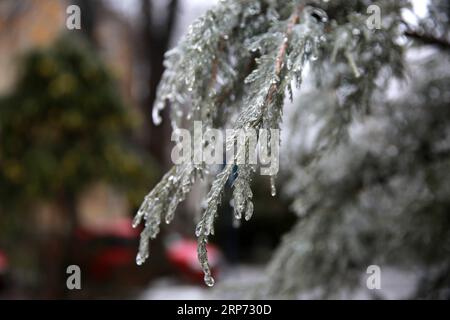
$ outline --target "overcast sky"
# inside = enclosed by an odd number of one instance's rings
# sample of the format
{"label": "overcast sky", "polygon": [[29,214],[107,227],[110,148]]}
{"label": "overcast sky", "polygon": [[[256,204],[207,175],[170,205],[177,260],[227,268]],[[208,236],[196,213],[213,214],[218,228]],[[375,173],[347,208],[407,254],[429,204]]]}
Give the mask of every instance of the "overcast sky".
{"label": "overcast sky", "polygon": [[[190,23],[218,1],[216,0],[180,0],[178,11],[178,17],[176,30],[174,38],[175,42],[179,38],[180,34],[184,33]],[[139,12],[140,8],[140,0],[103,0],[109,4],[115,9],[131,19],[135,19]],[[414,13],[408,12],[404,12],[404,19],[409,23],[413,25],[417,22],[417,18],[422,18],[426,15],[427,11],[428,0],[413,0]],[[156,14],[154,18],[157,24],[159,18],[164,19],[164,10],[168,3],[168,0],[154,0],[155,10]]]}
{"label": "overcast sky", "polygon": [[[179,10],[180,18],[186,17],[186,20],[193,19],[199,15],[217,2],[217,0],[180,0],[180,6]],[[129,17],[135,17],[138,13],[140,9],[139,0],[105,0],[105,2],[109,2],[112,6],[125,15]],[[421,18],[424,17],[427,11],[428,0],[413,0],[414,11],[417,16]],[[158,9],[164,9],[168,2],[167,0],[153,0]],[[414,20],[413,16],[409,14],[405,18]]]}

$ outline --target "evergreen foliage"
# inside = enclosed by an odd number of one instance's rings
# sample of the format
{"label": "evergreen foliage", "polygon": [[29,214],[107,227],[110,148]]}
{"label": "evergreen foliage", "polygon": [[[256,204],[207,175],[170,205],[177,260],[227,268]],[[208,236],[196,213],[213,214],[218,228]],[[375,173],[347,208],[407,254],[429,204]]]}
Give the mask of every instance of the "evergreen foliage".
{"label": "evergreen foliage", "polygon": [[[291,138],[285,141],[289,165],[281,166],[287,177],[283,192],[293,200],[293,209],[299,216],[299,221],[280,246],[268,270],[269,277],[253,294],[259,297],[295,297],[300,290],[322,287],[320,294],[327,296],[339,289],[359,281],[353,270],[360,270],[375,262],[402,262],[426,266],[428,284],[433,284],[431,294],[441,297],[446,282],[437,280],[449,275],[449,224],[448,156],[448,55],[435,51],[427,63],[415,69],[409,68],[405,53],[409,43],[404,36],[416,32],[403,22],[402,12],[411,7],[410,1],[322,0],[303,1],[247,0],[223,1],[194,23],[179,45],[167,53],[166,68],[153,114],[154,123],[162,122],[158,112],[170,105],[173,129],[192,126],[193,120],[202,121],[205,129],[215,127],[245,129],[280,128],[287,97],[293,100],[293,84],[301,91],[294,114],[283,127],[291,128]],[[135,218],[134,226],[145,220],[137,262],[141,265],[149,255],[149,240],[157,237],[161,221],[171,222],[177,205],[184,200],[196,181],[216,173],[205,165],[183,164],[174,166],[146,198]],[[208,285],[214,284],[208,265],[206,247],[209,236],[214,234],[214,221],[227,180],[232,178],[235,219],[250,218],[253,212],[251,181],[255,169],[251,166],[227,164],[215,177],[206,200],[206,206],[195,232],[198,238],[198,256]],[[448,36],[448,14],[437,18],[441,39],[421,37],[429,30],[422,25],[418,38],[445,48],[444,36]],[[381,28],[369,29],[367,7],[377,5],[381,10]],[[402,85],[409,78],[408,92],[398,100],[387,99],[395,79]],[[313,127],[313,137],[299,136],[307,126]],[[365,134],[356,138],[350,135],[359,125]],[[226,143],[232,149],[236,142],[235,136]],[[431,2],[431,14],[436,14],[436,2]],[[301,80],[308,71],[308,84]]]}
{"label": "evergreen foliage", "polygon": [[22,209],[34,201],[45,199],[59,199],[71,195],[75,195],[88,184],[102,179],[118,186],[130,186],[130,200],[135,201],[142,196],[143,182],[152,179],[152,173],[143,166],[142,158],[126,146],[124,137],[128,135],[136,122],[131,114],[125,107],[119,95],[117,87],[111,75],[85,42],[71,35],[61,37],[56,43],[47,48],[33,50],[21,58],[22,63],[20,73],[13,91],[0,99],[0,203],[5,210]]}

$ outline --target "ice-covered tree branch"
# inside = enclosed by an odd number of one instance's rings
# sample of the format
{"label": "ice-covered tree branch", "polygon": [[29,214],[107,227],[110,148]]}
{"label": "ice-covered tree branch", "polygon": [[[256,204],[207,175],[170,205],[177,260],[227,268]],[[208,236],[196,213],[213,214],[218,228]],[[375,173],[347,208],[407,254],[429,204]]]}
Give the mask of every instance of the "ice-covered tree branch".
{"label": "ice-covered tree branch", "polygon": [[[387,44],[396,49],[393,35],[396,31],[401,5],[393,6],[387,1],[380,1],[380,5],[389,8],[391,21],[383,31],[370,31],[365,26],[364,6],[351,8],[338,1],[344,10],[336,11],[337,2],[317,1],[234,0],[221,3],[193,24],[184,39],[166,57],[166,71],[161,82],[153,112],[154,123],[162,121],[158,113],[165,107],[170,105],[172,126],[175,131],[184,126],[192,131],[194,121],[201,121],[203,131],[214,127],[225,128],[230,125],[236,131],[244,131],[280,128],[286,92],[292,100],[292,82],[300,89],[304,68],[309,62],[312,71],[317,77],[317,87],[334,92],[335,105],[327,111],[334,122],[334,128],[326,127],[321,133],[324,142],[317,149],[322,152],[330,149],[333,144],[345,137],[346,127],[354,113],[367,109],[370,98],[375,87],[374,82],[382,67],[399,60],[400,52],[386,55],[382,46]],[[226,164],[213,180],[210,190],[206,198],[206,207],[195,231],[198,238],[198,257],[205,275],[205,283],[211,286],[214,282],[209,269],[206,248],[208,237],[214,233],[214,224],[227,182],[233,180],[233,193],[234,219],[239,222],[243,217],[248,221],[253,213],[251,182],[255,169],[254,165],[246,163],[236,163],[238,158],[246,159],[251,149],[258,147],[269,153],[274,152],[274,141],[278,145],[277,137],[269,136],[266,142],[258,141],[258,146],[245,142],[245,147],[233,153],[233,161]],[[135,218],[135,227],[144,219],[145,225],[137,261],[140,265],[148,256],[149,239],[153,239],[159,232],[161,220],[169,223],[173,218],[177,205],[184,200],[196,181],[215,172],[205,163],[188,162],[174,166],[146,198]],[[227,152],[235,149],[239,138],[234,134],[226,142]],[[270,174],[272,195],[275,195],[275,174]],[[396,75],[401,73],[401,63],[393,63],[397,69],[391,72]],[[378,50],[379,54],[369,61],[366,54]],[[194,143],[204,145],[202,138],[194,136]],[[323,67],[334,71],[328,74],[323,73]],[[327,12],[333,12],[333,19],[329,20]],[[344,80],[338,85],[337,78]]]}

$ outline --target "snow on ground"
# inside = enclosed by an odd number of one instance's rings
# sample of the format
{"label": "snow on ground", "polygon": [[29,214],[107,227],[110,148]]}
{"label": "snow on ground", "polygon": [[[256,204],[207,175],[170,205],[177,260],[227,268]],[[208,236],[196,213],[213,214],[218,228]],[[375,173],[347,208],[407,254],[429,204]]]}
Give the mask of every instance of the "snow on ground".
{"label": "snow on ground", "polygon": [[201,284],[197,285],[187,284],[175,278],[162,278],[151,283],[148,288],[138,297],[140,299],[151,300],[155,299],[160,300],[166,300],[170,299],[177,300],[186,300],[190,299],[194,300],[207,299],[230,299],[237,298],[233,290],[226,290],[230,288],[244,287],[246,283],[253,283],[263,278],[263,267],[259,266],[238,265],[224,269],[216,280],[216,287],[212,290]]}
{"label": "snow on ground", "polygon": [[[215,299],[241,299],[245,297],[245,285],[254,283],[260,281],[264,275],[264,268],[261,266],[253,266],[239,265],[241,266],[231,267],[226,270],[217,278],[216,287],[211,291],[207,286],[187,284],[175,278],[162,278],[151,283],[148,288],[139,295],[137,299],[152,300],[192,300]],[[370,290],[365,287],[366,277],[362,277],[360,287],[350,294],[343,291],[338,297],[342,299],[365,300],[378,298],[385,299],[407,299],[415,290],[419,276],[417,271],[409,270],[409,271],[386,267],[382,268],[381,279],[381,290]],[[315,297],[315,292],[305,292],[298,295],[298,298],[307,300]]]}

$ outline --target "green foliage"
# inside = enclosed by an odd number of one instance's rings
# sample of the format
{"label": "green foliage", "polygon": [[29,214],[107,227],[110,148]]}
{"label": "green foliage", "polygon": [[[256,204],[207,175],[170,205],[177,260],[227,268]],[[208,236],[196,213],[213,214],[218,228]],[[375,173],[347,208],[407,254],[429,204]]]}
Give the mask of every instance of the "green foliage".
{"label": "green foliage", "polygon": [[142,192],[143,181],[151,180],[152,174],[142,163],[142,157],[128,147],[124,138],[137,123],[122,102],[118,89],[107,69],[86,43],[74,36],[62,36],[56,43],[47,48],[33,50],[20,59],[20,74],[14,89],[10,94],[0,99],[0,201],[3,207],[21,206],[37,199],[52,199],[80,192],[86,184],[95,180],[102,179],[122,187],[130,186],[130,196],[135,202]]}

